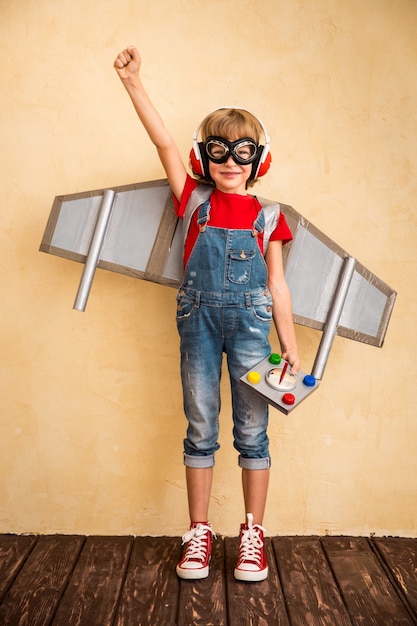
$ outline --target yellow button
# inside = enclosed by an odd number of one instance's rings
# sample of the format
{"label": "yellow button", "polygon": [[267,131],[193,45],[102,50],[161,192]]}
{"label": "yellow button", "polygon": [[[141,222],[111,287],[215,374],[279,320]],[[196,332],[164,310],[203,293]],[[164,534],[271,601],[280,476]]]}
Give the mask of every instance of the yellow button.
{"label": "yellow button", "polygon": [[248,374],[247,378],[249,382],[253,384],[257,384],[259,383],[261,379],[261,375],[256,371],[252,371]]}

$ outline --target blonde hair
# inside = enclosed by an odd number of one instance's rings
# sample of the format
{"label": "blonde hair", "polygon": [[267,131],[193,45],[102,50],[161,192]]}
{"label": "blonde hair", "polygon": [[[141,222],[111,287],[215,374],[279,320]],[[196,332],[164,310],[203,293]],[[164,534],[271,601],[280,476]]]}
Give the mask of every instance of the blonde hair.
{"label": "blonde hair", "polygon": [[258,119],[249,112],[243,109],[227,108],[223,108],[215,111],[206,116],[201,125],[201,135],[203,142],[210,136],[219,136],[224,137],[232,141],[242,137],[250,137],[259,145],[262,135],[264,134],[262,126]]}

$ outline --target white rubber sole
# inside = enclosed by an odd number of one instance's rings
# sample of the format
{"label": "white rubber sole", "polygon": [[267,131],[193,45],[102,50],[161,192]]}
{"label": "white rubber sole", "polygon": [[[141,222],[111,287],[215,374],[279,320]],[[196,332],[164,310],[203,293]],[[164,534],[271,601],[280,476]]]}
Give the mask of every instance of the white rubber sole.
{"label": "white rubber sole", "polygon": [[255,571],[236,569],[234,571],[234,576],[237,580],[247,582],[256,582],[261,581],[266,579],[268,575],[268,568],[263,569],[265,570],[259,571]]}
{"label": "white rubber sole", "polygon": [[209,573],[209,565],[204,568],[196,569],[188,569],[177,566],[176,568],[176,572],[179,578],[186,580],[198,580],[203,579],[208,577]]}

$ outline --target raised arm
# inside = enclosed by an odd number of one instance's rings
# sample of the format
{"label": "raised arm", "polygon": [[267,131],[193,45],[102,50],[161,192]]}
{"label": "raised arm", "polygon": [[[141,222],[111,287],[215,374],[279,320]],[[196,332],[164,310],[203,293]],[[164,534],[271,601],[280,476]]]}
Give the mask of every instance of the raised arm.
{"label": "raised arm", "polygon": [[185,183],[187,172],[176,144],[166,128],[162,119],[147,94],[140,79],[139,74],[141,59],[139,52],[134,46],[130,46],[119,53],[114,63],[114,67],[129,95],[140,119],[151,140],[156,147],[162,164],[165,170],[170,186],[176,198],[180,200]]}
{"label": "raised arm", "polygon": [[268,269],[269,283],[269,288],[272,295],[273,303],[273,318],[277,331],[282,351],[282,355],[290,364],[294,373],[298,371],[300,366],[300,362],[293,320],[292,311],[291,295],[285,277],[282,256],[282,241],[270,241],[268,247],[266,255],[266,261]]}

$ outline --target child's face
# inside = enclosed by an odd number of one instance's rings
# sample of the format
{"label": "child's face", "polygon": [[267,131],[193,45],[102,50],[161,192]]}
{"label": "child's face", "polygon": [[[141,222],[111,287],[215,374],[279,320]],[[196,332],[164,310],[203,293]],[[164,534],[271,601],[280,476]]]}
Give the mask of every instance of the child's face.
{"label": "child's face", "polygon": [[[230,154],[229,158],[222,163],[216,163],[209,159],[209,173],[217,188],[226,193],[233,193],[241,195],[247,195],[246,184],[251,174],[252,168],[252,162],[245,164],[237,163]],[[234,139],[228,138],[228,142],[236,142],[239,138]],[[243,147],[243,155],[249,148]]]}

